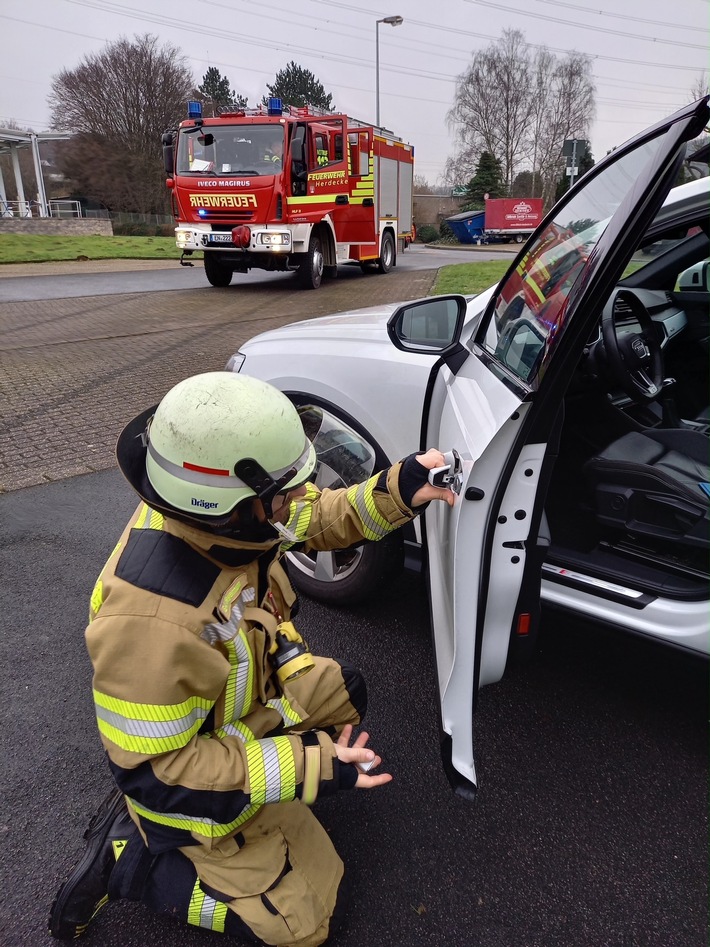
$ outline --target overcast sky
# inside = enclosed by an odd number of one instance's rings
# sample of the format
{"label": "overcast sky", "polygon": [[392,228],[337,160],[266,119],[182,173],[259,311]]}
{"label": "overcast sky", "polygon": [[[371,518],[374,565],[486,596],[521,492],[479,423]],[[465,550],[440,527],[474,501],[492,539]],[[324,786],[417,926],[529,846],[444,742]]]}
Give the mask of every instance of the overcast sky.
{"label": "overcast sky", "polygon": [[415,171],[436,184],[454,144],[445,116],[453,101],[456,76],[465,70],[474,52],[487,46],[507,27],[521,28],[529,44],[546,46],[558,55],[573,49],[591,55],[597,92],[597,116],[590,133],[595,158],[691,100],[691,89],[709,65],[710,0],[487,0],[363,0],[362,4],[337,0],[77,0],[2,0],[0,7],[0,127],[13,122],[40,132],[50,127],[47,101],[52,79],[62,68],[73,69],[87,53],[99,51],[108,40],[149,32],[183,50],[198,85],[209,65],[217,68],[254,106],[266,91],[266,85],[291,60],[312,71],[332,95],[335,107],[362,121],[375,122],[375,40],[377,19],[400,14],[405,22],[399,27],[380,24],[380,122],[415,147]]}

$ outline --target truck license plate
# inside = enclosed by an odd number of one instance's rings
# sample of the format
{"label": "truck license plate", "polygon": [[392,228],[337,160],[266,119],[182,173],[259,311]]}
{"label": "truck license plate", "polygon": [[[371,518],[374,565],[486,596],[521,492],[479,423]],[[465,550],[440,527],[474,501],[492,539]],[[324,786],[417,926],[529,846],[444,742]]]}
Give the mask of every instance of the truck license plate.
{"label": "truck license plate", "polygon": [[209,243],[218,243],[222,244],[225,243],[232,244],[233,242],[231,232],[226,233],[213,233],[209,235]]}

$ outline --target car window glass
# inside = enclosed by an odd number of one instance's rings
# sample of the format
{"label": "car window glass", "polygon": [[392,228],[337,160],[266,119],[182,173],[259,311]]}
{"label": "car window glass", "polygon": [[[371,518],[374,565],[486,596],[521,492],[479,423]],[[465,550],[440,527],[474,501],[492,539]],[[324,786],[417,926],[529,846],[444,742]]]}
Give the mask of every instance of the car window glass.
{"label": "car window glass", "polygon": [[703,231],[699,225],[686,226],[674,231],[667,233],[650,243],[642,242],[627,265],[622,275],[622,279],[630,274],[643,269],[656,259],[681,245],[690,238]]}
{"label": "car window glass", "polygon": [[551,218],[524,255],[519,264],[500,287],[482,342],[484,348],[522,381],[535,388],[564,330],[568,314],[567,302],[572,289],[584,270],[588,259],[624,198],[633,190],[645,167],[656,156],[662,136],[657,136],[625,154],[598,174]]}

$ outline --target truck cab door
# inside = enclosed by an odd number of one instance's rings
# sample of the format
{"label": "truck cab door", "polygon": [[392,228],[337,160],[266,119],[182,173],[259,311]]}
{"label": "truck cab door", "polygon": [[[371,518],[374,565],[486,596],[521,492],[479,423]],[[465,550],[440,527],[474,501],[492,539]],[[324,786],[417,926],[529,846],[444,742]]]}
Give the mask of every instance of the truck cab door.
{"label": "truck cab door", "polygon": [[293,196],[305,196],[307,189],[307,174],[308,170],[307,153],[307,142],[308,126],[304,123],[298,123],[295,128],[290,143],[290,157],[291,191]]}
{"label": "truck cab door", "polygon": [[335,217],[336,236],[339,243],[349,244],[357,248],[353,255],[355,259],[376,258],[379,254],[379,241],[376,234],[375,185],[373,147],[373,133],[371,128],[348,128],[346,138],[346,153],[348,205],[340,208]]}

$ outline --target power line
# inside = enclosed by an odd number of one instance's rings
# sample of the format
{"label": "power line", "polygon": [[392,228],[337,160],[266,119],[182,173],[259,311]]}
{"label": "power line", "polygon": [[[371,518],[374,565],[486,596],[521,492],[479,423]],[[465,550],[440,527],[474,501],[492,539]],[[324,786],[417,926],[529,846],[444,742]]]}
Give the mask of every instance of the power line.
{"label": "power line", "polygon": [[644,17],[639,17],[602,10],[593,9],[588,7],[581,11],[578,4],[567,2],[563,0],[538,0],[538,2],[561,7],[567,8],[590,15],[598,15],[618,19],[643,23],[644,24],[684,30],[700,33],[707,35],[708,31],[702,27],[689,26],[680,24],[675,22],[651,20]]}
{"label": "power line", "polygon": [[676,40],[655,38],[599,26],[578,23],[570,20],[565,20],[555,16],[531,12],[527,10],[516,9],[490,0],[465,0],[465,2],[500,10],[507,13],[526,16],[535,19],[547,21],[574,27],[579,29],[588,30],[654,43],[702,50],[707,52],[707,44],[697,44]]}

